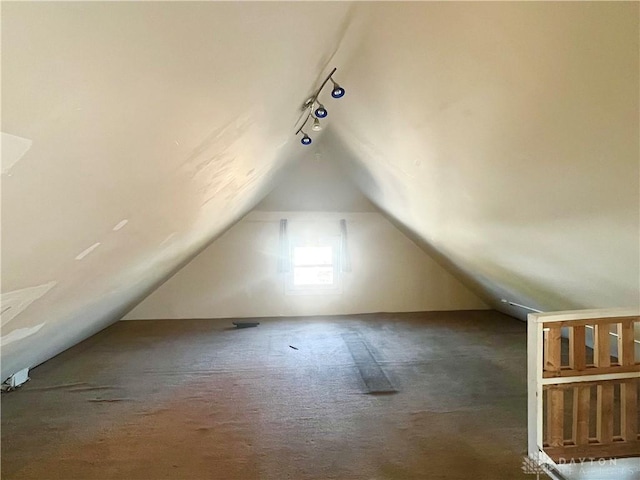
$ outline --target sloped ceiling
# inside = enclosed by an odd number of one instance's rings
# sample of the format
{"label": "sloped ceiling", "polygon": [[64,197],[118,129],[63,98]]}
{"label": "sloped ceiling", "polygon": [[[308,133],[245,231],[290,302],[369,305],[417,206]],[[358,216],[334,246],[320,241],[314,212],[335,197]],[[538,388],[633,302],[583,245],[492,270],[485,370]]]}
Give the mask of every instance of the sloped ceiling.
{"label": "sloped ceiling", "polygon": [[[2,328],[2,379],[24,366],[34,366],[116,320],[265,196],[277,175],[305,149],[314,149],[341,162],[368,197],[440,260],[495,302],[502,297],[546,310],[580,307],[637,306],[639,301],[638,3],[471,3],[207,2],[2,3],[2,125],[3,139],[2,210],[2,283],[3,301]],[[340,102],[327,99],[328,129],[308,148],[292,135],[303,102],[333,65],[347,94]]]}
{"label": "sloped ceiling", "polygon": [[[400,8],[387,2],[370,7],[371,23],[380,27],[366,30],[360,54],[351,62],[347,83],[351,88],[348,105],[341,105],[332,126],[335,138],[325,138],[327,147],[349,164],[362,190],[378,205],[490,299],[503,298],[546,311],[640,305],[639,34],[639,3],[492,2],[487,3],[405,4]],[[510,310],[522,317],[527,311]]]}
{"label": "sloped ceiling", "polygon": [[[353,86],[348,105],[340,105],[333,138],[324,140],[351,168],[364,192],[445,262],[492,299],[503,298],[544,310],[640,305],[639,226],[640,201],[639,178],[639,3],[494,2],[473,4],[378,4],[371,7],[371,14],[379,28],[366,30],[361,54],[351,63],[347,85]],[[512,308],[511,312],[522,317],[528,312]]]}

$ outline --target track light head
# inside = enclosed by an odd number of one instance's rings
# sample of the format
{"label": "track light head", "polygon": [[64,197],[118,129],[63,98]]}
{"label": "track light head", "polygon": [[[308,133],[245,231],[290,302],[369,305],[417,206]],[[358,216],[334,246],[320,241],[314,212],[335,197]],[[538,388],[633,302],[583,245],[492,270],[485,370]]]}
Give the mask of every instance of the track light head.
{"label": "track light head", "polygon": [[308,145],[312,143],[312,140],[306,133],[302,132],[303,134],[303,138],[302,136],[301,143],[304,145]]}
{"label": "track light head", "polygon": [[333,89],[330,95],[334,98],[340,98],[344,96],[345,92],[345,90],[332,79],[331,80],[333,84]]}
{"label": "track light head", "polygon": [[312,130],[317,132],[322,130],[322,126],[318,118],[314,118],[314,121],[312,126]]}
{"label": "track light head", "polygon": [[318,106],[314,112],[315,116],[318,118],[323,118],[327,117],[328,113],[328,112],[322,104],[318,103],[317,104]]}

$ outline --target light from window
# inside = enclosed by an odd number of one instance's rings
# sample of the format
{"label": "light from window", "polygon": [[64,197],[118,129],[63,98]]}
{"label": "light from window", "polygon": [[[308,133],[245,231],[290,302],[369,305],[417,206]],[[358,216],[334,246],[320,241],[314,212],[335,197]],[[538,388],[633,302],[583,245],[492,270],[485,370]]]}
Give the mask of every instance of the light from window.
{"label": "light from window", "polygon": [[293,286],[330,286],[334,284],[334,255],[333,248],[330,244],[329,246],[294,246],[292,254]]}

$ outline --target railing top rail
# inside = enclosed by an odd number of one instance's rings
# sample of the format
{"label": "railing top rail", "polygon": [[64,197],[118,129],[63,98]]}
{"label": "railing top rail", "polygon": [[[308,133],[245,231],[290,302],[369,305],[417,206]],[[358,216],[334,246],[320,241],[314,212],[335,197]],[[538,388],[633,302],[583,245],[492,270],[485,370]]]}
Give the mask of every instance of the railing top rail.
{"label": "railing top rail", "polygon": [[598,374],[577,376],[565,377],[557,377],[543,378],[540,383],[545,386],[554,386],[566,384],[578,385],[579,384],[597,384],[598,382],[617,381],[631,379],[637,379],[640,372],[640,364],[637,369],[634,365],[634,371],[628,372],[605,374]]}
{"label": "railing top rail", "polygon": [[528,314],[528,321],[538,323],[545,323],[578,320],[599,319],[617,317],[635,317],[640,316],[640,308],[613,308],[611,309],[602,309],[580,310],[536,313],[532,313]]}

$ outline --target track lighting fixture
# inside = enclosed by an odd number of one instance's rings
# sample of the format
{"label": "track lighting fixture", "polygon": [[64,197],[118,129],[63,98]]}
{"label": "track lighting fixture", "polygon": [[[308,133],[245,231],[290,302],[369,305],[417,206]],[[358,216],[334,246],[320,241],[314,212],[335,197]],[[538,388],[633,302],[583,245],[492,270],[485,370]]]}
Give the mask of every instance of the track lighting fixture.
{"label": "track lighting fixture", "polygon": [[331,94],[332,98],[341,98],[345,95],[345,90],[333,80],[332,75],[336,72],[337,68],[333,68],[329,75],[324,80],[314,95],[307,100],[303,106],[303,111],[306,111],[306,117],[296,132],[296,135],[302,132],[303,136],[300,142],[304,145],[308,145],[312,143],[312,139],[303,130],[309,119],[313,118],[312,130],[316,132],[322,130],[322,126],[319,120],[328,117],[328,110],[317,100],[322,90],[329,80],[331,80],[333,87]]}

